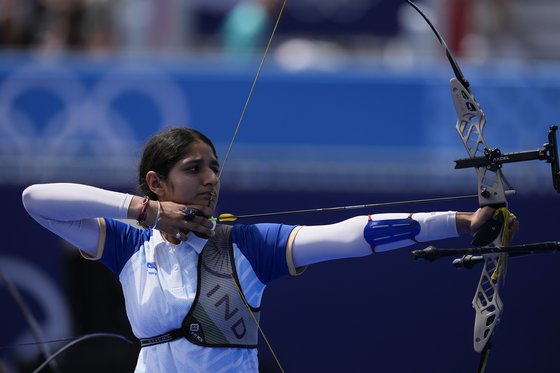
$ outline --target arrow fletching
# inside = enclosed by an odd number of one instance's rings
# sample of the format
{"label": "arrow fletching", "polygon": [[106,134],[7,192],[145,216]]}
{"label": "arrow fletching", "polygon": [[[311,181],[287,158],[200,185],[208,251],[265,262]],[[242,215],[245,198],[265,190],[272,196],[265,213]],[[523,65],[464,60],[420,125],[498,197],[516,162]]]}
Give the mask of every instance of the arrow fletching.
{"label": "arrow fletching", "polygon": [[216,220],[219,222],[233,222],[237,220],[237,216],[233,214],[229,213],[225,213],[219,215]]}

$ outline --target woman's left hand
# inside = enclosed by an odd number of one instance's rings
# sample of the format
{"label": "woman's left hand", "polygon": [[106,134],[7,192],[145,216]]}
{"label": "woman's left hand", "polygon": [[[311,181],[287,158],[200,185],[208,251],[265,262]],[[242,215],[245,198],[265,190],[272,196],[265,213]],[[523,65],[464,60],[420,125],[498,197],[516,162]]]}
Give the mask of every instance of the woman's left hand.
{"label": "woman's left hand", "polygon": [[[471,215],[469,221],[468,227],[469,233],[473,235],[488,221],[494,218],[495,209],[486,205],[485,207],[480,208]],[[508,234],[512,239],[519,229],[519,222],[513,214],[511,214],[509,224],[507,225],[509,230]]]}

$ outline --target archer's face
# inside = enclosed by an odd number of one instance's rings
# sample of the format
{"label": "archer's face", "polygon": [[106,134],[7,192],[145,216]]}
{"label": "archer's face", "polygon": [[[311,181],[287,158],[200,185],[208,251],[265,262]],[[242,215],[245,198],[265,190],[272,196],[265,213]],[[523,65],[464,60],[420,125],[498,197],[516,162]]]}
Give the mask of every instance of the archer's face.
{"label": "archer's face", "polygon": [[210,146],[201,141],[195,141],[189,145],[188,151],[185,157],[177,162],[171,169],[166,181],[164,181],[164,195],[161,200],[170,200],[178,203],[208,206],[214,210],[220,183],[218,176],[219,168],[219,164]]}

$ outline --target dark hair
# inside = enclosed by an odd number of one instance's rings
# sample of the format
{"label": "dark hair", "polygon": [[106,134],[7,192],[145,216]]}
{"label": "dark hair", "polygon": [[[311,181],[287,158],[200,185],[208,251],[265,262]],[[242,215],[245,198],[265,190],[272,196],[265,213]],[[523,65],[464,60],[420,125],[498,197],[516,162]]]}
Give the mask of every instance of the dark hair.
{"label": "dark hair", "polygon": [[187,155],[191,143],[198,140],[203,142],[210,146],[217,159],[217,154],[214,146],[210,139],[198,131],[193,129],[179,127],[167,129],[157,134],[150,139],[146,145],[139,165],[138,182],[138,188],[142,195],[148,195],[150,199],[157,200],[157,195],[151,191],[146,181],[146,174],[150,171],[155,171],[162,179],[166,180],[171,169],[176,163]]}

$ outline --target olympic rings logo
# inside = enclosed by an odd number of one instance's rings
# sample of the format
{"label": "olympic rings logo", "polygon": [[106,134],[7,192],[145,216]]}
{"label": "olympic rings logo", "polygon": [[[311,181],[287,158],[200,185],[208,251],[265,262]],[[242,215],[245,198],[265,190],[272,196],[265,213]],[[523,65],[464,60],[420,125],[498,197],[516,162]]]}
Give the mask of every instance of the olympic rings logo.
{"label": "olympic rings logo", "polygon": [[69,163],[81,160],[95,167],[97,160],[119,160],[124,163],[136,158],[145,138],[169,124],[188,123],[187,99],[177,83],[164,71],[156,66],[109,65],[108,69],[92,74],[88,71],[76,71],[69,62],[62,64],[55,60],[33,62],[0,77],[0,163],[13,173],[21,172],[21,167],[31,167],[39,173],[56,175],[56,171],[67,159]]}

